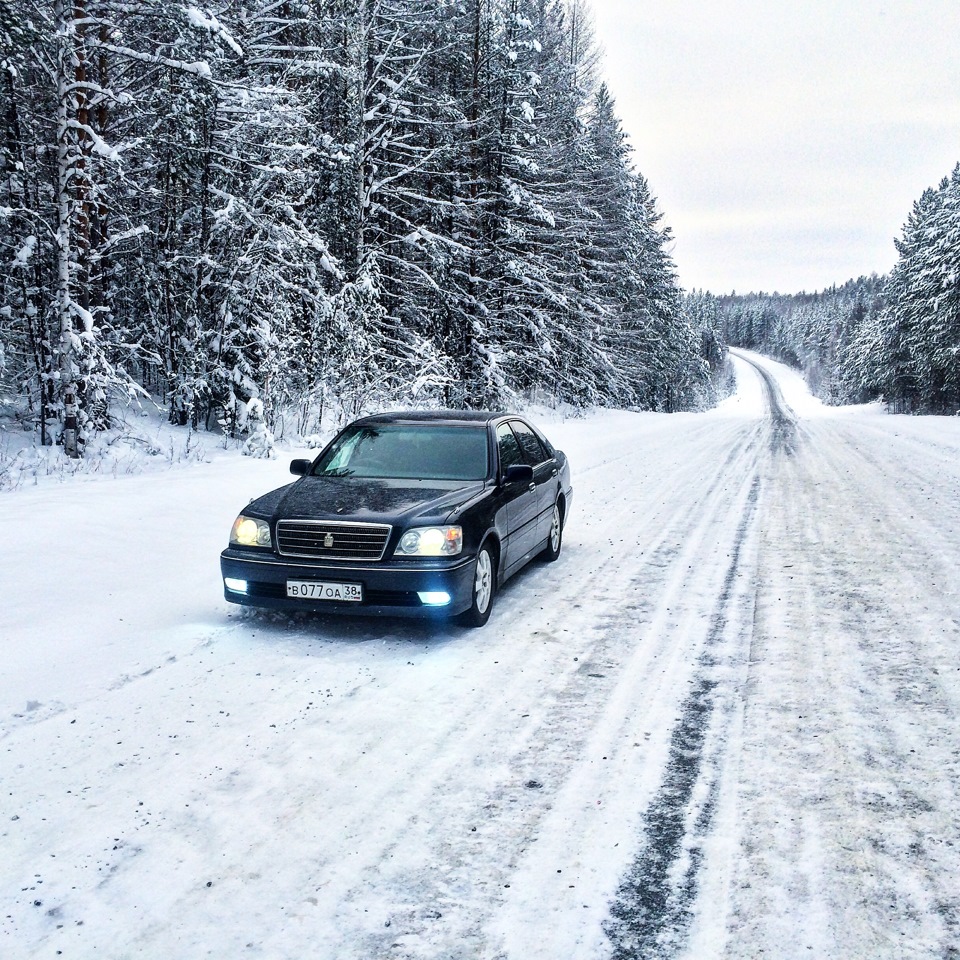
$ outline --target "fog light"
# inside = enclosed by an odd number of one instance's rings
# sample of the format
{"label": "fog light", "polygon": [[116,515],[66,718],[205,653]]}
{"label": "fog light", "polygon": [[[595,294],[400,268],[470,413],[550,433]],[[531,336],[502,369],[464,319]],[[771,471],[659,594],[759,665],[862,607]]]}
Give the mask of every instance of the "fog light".
{"label": "fog light", "polygon": [[246,594],[248,589],[247,581],[241,579],[229,578],[224,578],[224,583],[227,588],[233,592]]}
{"label": "fog light", "polygon": [[444,606],[449,604],[452,598],[449,593],[442,591],[421,591],[418,595],[422,604],[430,606]]}

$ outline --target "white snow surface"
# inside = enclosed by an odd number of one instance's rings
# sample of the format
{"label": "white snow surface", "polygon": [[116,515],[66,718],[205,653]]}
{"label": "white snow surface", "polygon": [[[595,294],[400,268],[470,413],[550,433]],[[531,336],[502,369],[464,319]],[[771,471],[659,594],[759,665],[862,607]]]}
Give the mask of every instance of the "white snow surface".
{"label": "white snow surface", "polygon": [[[746,353],[736,359],[739,393],[709,414],[598,412],[581,419],[539,421],[572,461],[575,498],[559,562],[533,565],[505,586],[487,627],[247,612],[223,602],[217,557],[236,513],[249,499],[289,480],[285,463],[216,452],[206,461],[135,476],[67,478],[0,494],[4,534],[0,558],[0,957],[64,957],[574,960],[638,957],[731,958],[941,958],[960,952],[960,418],[889,417],[876,408],[825,408],[782,366]],[[776,409],[751,362],[769,371],[787,406]]]}

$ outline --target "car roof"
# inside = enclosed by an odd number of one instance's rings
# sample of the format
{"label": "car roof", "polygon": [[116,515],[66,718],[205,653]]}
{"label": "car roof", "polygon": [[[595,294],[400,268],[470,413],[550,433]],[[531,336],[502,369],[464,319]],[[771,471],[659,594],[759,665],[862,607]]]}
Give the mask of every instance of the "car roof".
{"label": "car roof", "polygon": [[446,410],[419,410],[386,412],[365,417],[355,422],[361,424],[414,423],[459,424],[473,424],[486,423],[504,418],[511,415],[504,412],[444,409]]}

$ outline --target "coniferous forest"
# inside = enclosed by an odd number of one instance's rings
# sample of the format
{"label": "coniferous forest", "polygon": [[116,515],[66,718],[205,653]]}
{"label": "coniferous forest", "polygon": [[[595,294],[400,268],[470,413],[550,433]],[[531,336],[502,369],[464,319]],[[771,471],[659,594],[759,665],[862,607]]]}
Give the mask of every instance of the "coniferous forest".
{"label": "coniferous forest", "polygon": [[784,295],[753,294],[720,298],[716,301],[722,315],[722,332],[727,342],[768,353],[802,369],[813,391],[828,403],[841,404],[883,399],[894,413],[960,414],[960,170],[959,166],[935,188],[927,189],[915,203],[896,245],[898,260],[890,275],[857,279],[815,294]]}
{"label": "coniferous forest", "polygon": [[110,424],[116,408],[134,397],[154,399],[175,423],[242,431],[251,409],[270,423],[282,414],[307,434],[330,409],[345,417],[378,405],[500,406],[522,399],[584,406],[599,404],[658,410],[688,409],[712,404],[723,355],[717,310],[691,309],[680,290],[656,199],[635,166],[611,96],[600,80],[588,12],[578,0],[224,0],[201,6],[156,0],[0,0],[0,399],[48,442],[74,445]]}

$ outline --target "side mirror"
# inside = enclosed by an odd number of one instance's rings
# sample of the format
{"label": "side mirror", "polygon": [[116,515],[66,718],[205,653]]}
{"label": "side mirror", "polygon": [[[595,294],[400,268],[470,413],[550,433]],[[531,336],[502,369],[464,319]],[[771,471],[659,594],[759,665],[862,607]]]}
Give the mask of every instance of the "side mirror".
{"label": "side mirror", "polygon": [[294,459],[290,464],[290,473],[297,476],[303,476],[307,475],[311,467],[313,461],[306,459]]}
{"label": "side mirror", "polygon": [[534,471],[532,466],[523,464],[516,464],[507,467],[503,480],[504,484],[519,483],[529,484],[533,482],[534,476]]}

